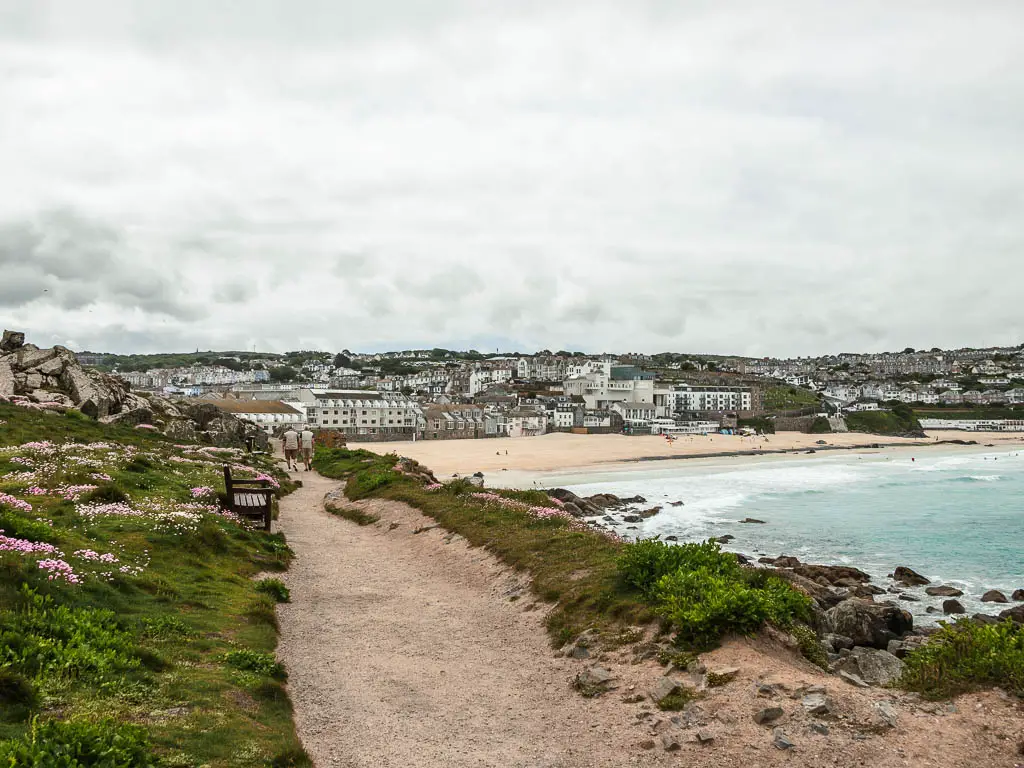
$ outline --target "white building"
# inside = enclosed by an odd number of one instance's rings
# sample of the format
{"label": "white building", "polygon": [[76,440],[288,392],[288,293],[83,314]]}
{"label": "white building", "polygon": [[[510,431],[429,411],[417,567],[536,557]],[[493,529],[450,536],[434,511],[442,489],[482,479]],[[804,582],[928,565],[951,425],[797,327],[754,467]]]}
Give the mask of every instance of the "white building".
{"label": "white building", "polygon": [[603,372],[592,372],[580,377],[567,379],[562,383],[565,396],[582,396],[588,410],[606,410],[613,402],[655,404],[655,375],[631,366],[611,366],[609,375]]}
{"label": "white building", "polygon": [[675,385],[667,393],[667,403],[670,413],[701,412],[750,411],[752,407],[752,391],[745,387],[700,386],[695,385]]}
{"label": "white building", "polygon": [[344,432],[347,437],[369,439],[413,439],[422,418],[422,410],[416,402],[402,396],[361,390],[350,390],[336,391],[304,389],[298,394],[310,423],[321,429],[332,429]]}
{"label": "white building", "polygon": [[254,422],[270,435],[276,428],[285,425],[299,426],[308,422],[304,404],[296,401],[240,400],[232,398],[213,398],[204,401],[227,413]]}

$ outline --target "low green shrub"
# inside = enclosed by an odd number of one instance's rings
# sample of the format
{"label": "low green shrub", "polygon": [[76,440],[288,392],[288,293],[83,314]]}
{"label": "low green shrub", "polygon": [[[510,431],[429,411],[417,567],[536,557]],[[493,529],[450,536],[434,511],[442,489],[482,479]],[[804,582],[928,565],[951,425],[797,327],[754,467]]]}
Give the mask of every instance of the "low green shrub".
{"label": "low green shrub", "polygon": [[825,648],[820,641],[816,632],[805,624],[796,624],[790,630],[797,641],[801,655],[809,661],[824,670],[829,670],[828,656]]}
{"label": "low green shrub", "polygon": [[677,691],[665,697],[658,702],[658,708],[663,711],[682,711],[688,704],[694,700],[695,696],[693,691],[685,687],[681,687]]}
{"label": "low green shrub", "polygon": [[1024,698],[1024,627],[1008,619],[995,625],[981,625],[969,619],[963,619],[944,627],[930,638],[928,643],[909,654],[905,660],[906,665],[899,684],[903,687],[934,698],[946,697],[981,687],[998,686]]}
{"label": "low green shrub", "polygon": [[190,636],[194,633],[191,627],[183,621],[173,616],[162,615],[156,617],[144,618],[141,623],[143,636],[154,639],[163,640]]}
{"label": "low green shrub", "polygon": [[266,624],[278,629],[278,624],[275,609],[276,601],[271,597],[265,594],[260,594],[248,604],[245,614],[252,622]]}
{"label": "low green shrub", "polygon": [[277,662],[273,654],[244,649],[227,652],[221,659],[228,665],[240,670],[253,672],[280,680],[286,679],[287,675],[283,666]]}
{"label": "low green shrub", "polygon": [[391,469],[382,469],[373,471],[360,472],[350,477],[346,485],[346,495],[351,499],[355,500],[365,498],[375,491],[393,483],[402,477],[400,473]]}
{"label": "low green shrub", "polygon": [[313,765],[312,761],[304,749],[300,747],[296,747],[285,750],[279,753],[272,758],[270,762],[270,768],[308,768]]}
{"label": "low green shrub", "polygon": [[10,511],[0,511],[0,528],[7,536],[24,539],[34,542],[42,542],[54,544],[58,543],[57,531],[47,523],[27,518]]}
{"label": "low green shrub", "polygon": [[94,502],[103,504],[112,503],[126,503],[130,501],[130,498],[126,492],[114,483],[103,483],[93,490],[88,492],[82,499],[84,503],[92,503]]}
{"label": "low green shrub", "polygon": [[25,676],[6,667],[0,667],[0,718],[11,721],[21,720],[38,707],[39,697],[35,688]]}
{"label": "low green shrub", "polygon": [[96,723],[59,721],[33,722],[31,730],[19,739],[0,742],[0,765],[22,768],[155,768],[157,764],[146,732],[141,727],[108,721]]}
{"label": "low green shrub", "polygon": [[274,578],[265,578],[260,580],[256,584],[256,590],[260,592],[268,595],[280,603],[290,602],[290,592],[286,585],[280,579]]}
{"label": "low green shrub", "polygon": [[30,593],[28,605],[17,610],[0,613],[0,664],[33,680],[50,682],[82,678],[101,678],[109,674],[140,667],[132,636],[118,625],[114,612],[103,609],[74,608],[54,604],[52,600]]}
{"label": "low green shrub", "polygon": [[129,461],[125,466],[125,471],[136,473],[143,473],[155,468],[156,464],[150,459],[144,456],[136,456]]}
{"label": "low green shrub", "polygon": [[753,634],[766,620],[783,627],[790,627],[797,618],[808,622],[811,616],[809,599],[766,571],[742,568],[734,555],[722,552],[715,541],[675,545],[653,540],[642,540],[626,545],[617,562],[620,576],[628,585],[640,591],[662,617],[668,620],[677,633],[677,642],[698,649],[713,648],[726,633]]}
{"label": "low green shrub", "polygon": [[810,426],[809,431],[810,434],[828,434],[832,432],[832,428],[828,418],[819,416],[814,419]]}
{"label": "low green shrub", "polygon": [[711,573],[735,575],[738,579],[740,570],[738,561],[733,555],[721,552],[718,544],[713,541],[675,545],[654,539],[641,539],[626,546],[617,561],[619,572],[626,583],[648,596],[652,595],[660,579],[679,570],[692,571],[703,567]]}

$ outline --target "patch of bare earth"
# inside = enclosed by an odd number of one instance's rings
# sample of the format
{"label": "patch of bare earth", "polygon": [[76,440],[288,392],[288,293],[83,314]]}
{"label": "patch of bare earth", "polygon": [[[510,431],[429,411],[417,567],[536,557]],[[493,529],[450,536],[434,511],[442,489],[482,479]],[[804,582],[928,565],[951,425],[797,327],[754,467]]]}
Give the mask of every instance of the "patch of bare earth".
{"label": "patch of bare earth", "polygon": [[[440,527],[406,504],[375,500],[355,504],[380,519],[364,527],[324,512],[321,499],[338,484],[310,473],[299,474],[305,486],[283,500],[280,524],[297,556],[286,578],[293,602],[280,606],[282,638],[278,654],[287,667],[300,737],[317,766],[477,766],[573,768],[588,766],[913,766],[1014,766],[1024,732],[1022,703],[995,692],[961,697],[951,704],[931,704],[901,692],[857,689],[799,659],[780,637],[734,640],[701,658],[708,669],[739,668],[734,681],[702,692],[682,713],[660,712],[647,695],[666,671],[653,660],[638,661],[635,645],[602,652],[599,641],[587,659],[556,657],[542,623],[548,607],[536,602],[524,577]],[[596,698],[583,698],[571,686],[576,675],[594,664],[612,672],[611,689]],[[823,685],[829,714],[809,714],[800,689]],[[781,717],[762,726],[754,723],[755,712],[781,708]],[[780,733],[793,747],[775,747]]]}

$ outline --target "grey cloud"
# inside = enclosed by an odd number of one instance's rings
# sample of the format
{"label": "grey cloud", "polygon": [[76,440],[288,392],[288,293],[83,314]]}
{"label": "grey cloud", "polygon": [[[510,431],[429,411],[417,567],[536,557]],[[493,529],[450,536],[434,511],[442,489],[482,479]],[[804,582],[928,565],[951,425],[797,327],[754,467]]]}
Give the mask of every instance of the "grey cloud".
{"label": "grey cloud", "polygon": [[[1018,223],[1024,185],[1024,101],[1024,52],[1017,39],[1024,9],[1009,2],[968,9],[953,0],[895,7],[876,0],[838,6],[791,1],[732,5],[564,0],[481,5],[464,0],[358,2],[253,0],[242,15],[230,0],[139,3],[128,0],[0,1],[0,102],[13,119],[0,124],[0,319],[59,335],[70,332],[87,346],[214,343],[446,346],[460,340],[513,346],[698,350],[785,354],[922,346],[1021,341],[1024,331],[1018,298],[1024,235]],[[131,312],[133,335],[107,333]],[[296,312],[281,312],[282,297],[295,297]]]}

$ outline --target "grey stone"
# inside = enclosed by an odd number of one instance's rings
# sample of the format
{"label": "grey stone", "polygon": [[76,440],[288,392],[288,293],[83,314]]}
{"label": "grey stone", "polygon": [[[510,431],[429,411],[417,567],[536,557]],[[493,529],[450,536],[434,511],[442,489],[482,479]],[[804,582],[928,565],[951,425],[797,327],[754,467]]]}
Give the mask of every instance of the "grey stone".
{"label": "grey stone", "polygon": [[854,674],[865,683],[869,685],[884,686],[896,680],[902,675],[905,664],[898,658],[889,652],[870,648],[856,647],[850,657],[840,662],[841,669]]}
{"label": "grey stone", "polygon": [[759,725],[765,725],[773,722],[784,716],[784,710],[779,707],[769,707],[758,711],[753,716],[754,722]]}
{"label": "grey stone", "polygon": [[977,613],[971,617],[975,623],[983,625],[990,625],[999,624],[1000,620],[998,617],[990,615]]}
{"label": "grey stone", "polygon": [[902,593],[898,595],[898,599],[905,601],[914,602],[919,602],[920,598],[916,596],[906,593]]}
{"label": "grey stone", "polygon": [[670,696],[679,692],[682,688],[682,684],[678,681],[670,677],[665,676],[660,678],[649,692],[650,699],[657,705],[660,705],[664,700]]}
{"label": "grey stone", "polygon": [[678,751],[682,745],[682,734],[678,731],[673,729],[663,732],[660,738],[664,750],[670,752]]}
{"label": "grey stone", "polygon": [[859,688],[869,688],[868,684],[856,674],[844,670],[840,670],[837,675],[845,681]]}
{"label": "grey stone", "polygon": [[824,736],[829,736],[830,730],[828,726],[822,723],[813,722],[808,726],[813,733]]}
{"label": "grey stone", "polygon": [[1024,601],[1024,589],[1017,589],[1012,592],[1011,599],[1015,601]]}
{"label": "grey stone", "polygon": [[825,644],[832,647],[837,652],[842,649],[852,649],[856,643],[850,638],[843,635],[828,633],[824,635],[823,640]]}
{"label": "grey stone", "polygon": [[791,741],[782,728],[775,728],[773,731],[773,745],[780,750],[787,750],[792,748],[796,745]]}
{"label": "grey stone", "polygon": [[701,744],[708,744],[714,741],[714,735],[705,730],[698,730],[694,736],[696,743]]}
{"label": "grey stone", "polygon": [[0,360],[0,399],[9,399],[15,394],[15,381],[13,373],[9,363],[5,360]]}
{"label": "grey stone", "polygon": [[608,685],[615,679],[610,670],[596,665],[591,665],[577,674],[576,679],[577,685],[581,687],[594,688]]}
{"label": "grey stone", "polygon": [[1006,596],[998,590],[988,590],[981,598],[981,602],[1008,603],[1009,601]]}
{"label": "grey stone", "polygon": [[896,728],[898,720],[898,714],[894,705],[888,702],[882,701],[874,703],[872,707],[874,718],[881,724],[891,728]]}
{"label": "grey stone", "polygon": [[931,587],[927,587],[925,591],[930,596],[953,597],[958,597],[963,595],[963,591],[949,585],[940,585],[942,586]]}
{"label": "grey stone", "polygon": [[897,639],[913,629],[913,619],[910,613],[891,602],[874,603],[851,597],[825,612],[823,622],[827,633],[842,635],[850,638],[855,645],[885,648],[891,639]]}
{"label": "grey stone", "polygon": [[958,600],[952,599],[943,600],[942,607],[943,613],[947,615],[954,614],[965,614],[966,612],[965,608]]}
{"label": "grey stone", "polygon": [[810,693],[803,697],[801,703],[805,711],[809,714],[819,716],[823,716],[831,714],[834,708],[833,703],[829,697],[823,693]]}

